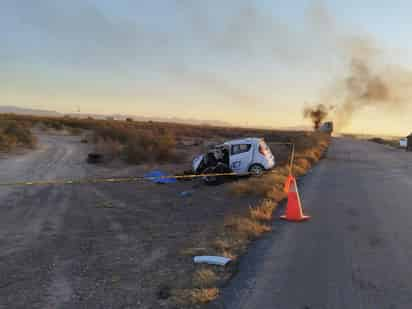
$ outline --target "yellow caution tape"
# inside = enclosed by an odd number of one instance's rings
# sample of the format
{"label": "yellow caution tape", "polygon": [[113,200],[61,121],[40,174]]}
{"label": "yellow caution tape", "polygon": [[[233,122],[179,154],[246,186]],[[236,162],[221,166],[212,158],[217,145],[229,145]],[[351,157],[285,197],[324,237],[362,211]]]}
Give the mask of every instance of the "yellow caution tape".
{"label": "yellow caution tape", "polygon": [[116,183],[133,182],[149,180],[174,179],[188,179],[208,177],[231,176],[239,175],[232,172],[230,173],[199,174],[180,175],[160,176],[147,177],[143,176],[135,177],[111,178],[89,178],[73,180],[55,180],[29,181],[7,182],[0,182],[0,187],[13,186],[30,186],[53,185],[58,185],[81,184],[85,184],[108,183]]}
{"label": "yellow caution tape", "polygon": [[[209,177],[232,176],[243,176],[250,175],[250,173],[240,174],[233,172],[223,173],[199,174],[178,175],[162,176],[151,176],[147,177],[143,176],[132,177],[114,178],[90,178],[71,180],[52,180],[30,181],[4,182],[0,182],[0,187],[23,186],[32,186],[61,185],[84,184],[112,183],[117,183],[132,182],[152,180],[171,179],[189,179]],[[289,167],[291,172],[293,164],[295,148],[293,143],[284,143],[281,142],[277,143],[271,143],[269,144],[286,145],[292,145],[290,160],[290,165]]]}

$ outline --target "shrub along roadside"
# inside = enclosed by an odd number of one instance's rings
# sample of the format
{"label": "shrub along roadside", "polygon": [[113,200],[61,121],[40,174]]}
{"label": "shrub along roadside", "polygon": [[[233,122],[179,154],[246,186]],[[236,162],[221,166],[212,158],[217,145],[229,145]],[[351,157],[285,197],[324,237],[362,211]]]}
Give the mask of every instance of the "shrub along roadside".
{"label": "shrub along roadside", "polygon": [[[202,246],[204,252],[228,257],[234,260],[232,267],[225,269],[218,269],[212,266],[202,266],[203,271],[208,270],[215,273],[214,279],[215,285],[208,284],[203,290],[200,286],[184,289],[184,293],[179,289],[172,291],[172,300],[182,308],[186,306],[190,308],[207,303],[218,297],[220,288],[234,275],[238,258],[245,253],[250,242],[271,231],[271,223],[273,219],[273,214],[280,202],[287,197],[282,188],[289,172],[288,167],[284,165],[277,168],[271,173],[258,178],[251,178],[231,184],[229,190],[235,195],[255,195],[260,201],[242,214],[230,215],[225,218],[222,228],[218,232],[215,240]],[[330,138],[327,134],[313,133],[304,137],[299,137],[293,141],[296,146],[296,158],[293,167],[295,177],[302,176],[320,160],[328,147]],[[186,249],[181,254],[189,255],[196,253],[195,249]]]}
{"label": "shrub along roadside", "polygon": [[[182,126],[169,124],[108,120],[101,120],[90,118],[86,118],[82,119],[69,117],[43,117],[23,115],[5,114],[0,114],[0,129],[11,123],[18,136],[11,134],[1,134],[0,139],[0,149],[7,150],[14,147],[17,144],[23,144],[31,147],[35,145],[36,141],[35,137],[28,131],[32,127],[39,126],[45,129],[62,130],[67,130],[76,135],[80,134],[83,129],[92,132],[93,138],[97,151],[102,151],[105,155],[111,159],[119,156],[129,163],[136,164],[150,162],[175,162],[181,160],[181,156],[177,156],[176,151],[176,147],[175,132],[192,129]],[[178,131],[172,129],[177,127]],[[0,133],[4,133],[1,129]]]}
{"label": "shrub along roadside", "polygon": [[[147,131],[134,129],[133,127],[123,126],[125,127],[108,127],[94,129],[94,139],[96,143],[104,146],[100,149],[111,149],[112,151],[109,151],[113,157],[116,152],[119,156],[124,158],[128,163],[137,164],[148,162],[174,162],[178,161],[178,157],[176,153],[176,141],[174,136],[167,132],[160,130]],[[113,151],[111,145],[115,145],[119,145],[116,147],[117,151]]]}
{"label": "shrub along roadside", "polygon": [[316,142],[316,137],[308,133],[293,131],[281,131],[260,129],[228,127],[218,127],[202,125],[194,125],[147,121],[128,121],[108,119],[95,119],[91,117],[83,118],[77,118],[73,116],[57,117],[45,117],[28,115],[0,114],[0,121],[15,121],[27,128],[38,126],[47,129],[62,130],[66,129],[78,135],[82,129],[95,133],[95,141],[110,143],[105,148],[109,148],[113,145],[118,144],[122,147],[115,147],[111,153],[117,150],[117,155],[132,163],[138,163],[150,161],[155,162],[174,162],[182,160],[182,155],[176,156],[176,137],[195,138],[199,140],[205,139],[226,140],[253,136],[264,137],[267,142],[293,142],[305,148]]}
{"label": "shrub along roadside", "polygon": [[24,147],[33,148],[36,146],[37,140],[28,127],[23,123],[18,123],[17,121],[9,120],[0,120],[0,151],[7,152],[12,150],[19,146]]}

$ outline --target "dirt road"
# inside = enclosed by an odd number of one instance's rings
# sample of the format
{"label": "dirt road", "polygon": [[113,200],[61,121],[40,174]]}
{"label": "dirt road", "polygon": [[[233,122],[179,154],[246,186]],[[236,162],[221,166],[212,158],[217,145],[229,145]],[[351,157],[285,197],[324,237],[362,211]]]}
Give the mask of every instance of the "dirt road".
{"label": "dirt road", "polygon": [[[247,210],[250,204],[246,198],[227,196],[224,186],[207,187],[196,181],[176,183],[172,185],[157,185],[149,182],[137,183],[72,185],[29,187],[0,187],[0,309],[31,308],[37,309],[54,308],[137,308],[141,309],[158,308],[171,308],[172,304],[158,296],[159,288],[186,286],[191,277],[185,274],[193,271],[192,255],[182,255],[181,251],[187,247],[200,246],[222,226],[225,214],[242,209]],[[84,162],[90,145],[80,143],[80,137],[48,134],[40,134],[38,149],[19,155],[0,156],[0,180],[5,181],[66,179],[99,176],[126,176],[139,175],[151,167],[137,166],[128,166],[120,162],[107,165],[89,165]],[[155,167],[165,170],[173,168],[165,165]],[[182,191],[190,192],[188,196],[181,196]]]}
{"label": "dirt road", "polygon": [[387,309],[404,308],[412,308],[412,236],[412,154],[373,143],[346,139],[335,139],[329,151],[328,157],[317,166],[303,181],[300,187],[303,204],[307,213],[313,216],[311,221],[298,224],[276,221],[273,233],[263,240],[258,242],[241,262],[239,274],[223,292],[223,297],[212,308],[248,309],[253,308],[310,309],[377,308]]}

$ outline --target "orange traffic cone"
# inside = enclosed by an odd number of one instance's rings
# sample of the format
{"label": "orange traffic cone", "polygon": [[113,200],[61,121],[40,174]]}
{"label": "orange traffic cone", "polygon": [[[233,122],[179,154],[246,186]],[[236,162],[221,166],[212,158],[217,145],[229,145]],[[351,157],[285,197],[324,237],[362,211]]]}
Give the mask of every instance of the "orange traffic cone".
{"label": "orange traffic cone", "polygon": [[290,187],[292,180],[293,182],[294,177],[291,175],[289,175],[286,180],[285,183],[284,188],[284,192],[287,193],[289,192]]}
{"label": "orange traffic cone", "polygon": [[281,216],[281,219],[284,219],[290,221],[302,221],[306,220],[310,218],[310,216],[305,216],[303,213],[300,199],[296,182],[296,178],[292,177],[290,184],[288,195],[288,200],[285,215]]}

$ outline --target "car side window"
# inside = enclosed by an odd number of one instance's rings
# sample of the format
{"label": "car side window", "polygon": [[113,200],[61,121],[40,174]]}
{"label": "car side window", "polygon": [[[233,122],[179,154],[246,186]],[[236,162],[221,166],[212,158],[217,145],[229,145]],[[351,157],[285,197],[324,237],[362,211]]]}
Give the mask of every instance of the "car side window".
{"label": "car side window", "polygon": [[251,149],[251,144],[239,144],[235,145],[232,145],[231,150],[231,154],[234,155],[247,152]]}

